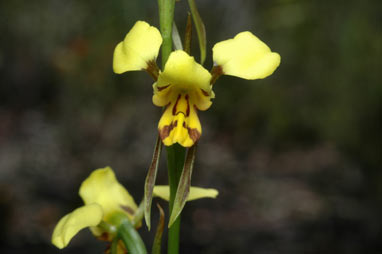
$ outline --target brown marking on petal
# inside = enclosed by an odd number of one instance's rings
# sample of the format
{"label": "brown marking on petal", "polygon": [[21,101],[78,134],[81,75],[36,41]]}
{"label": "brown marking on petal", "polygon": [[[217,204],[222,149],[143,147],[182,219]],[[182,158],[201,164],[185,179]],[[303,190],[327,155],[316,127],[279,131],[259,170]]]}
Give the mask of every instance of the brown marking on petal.
{"label": "brown marking on petal", "polygon": [[189,100],[189,96],[188,93],[185,97],[185,98],[187,102],[186,118],[187,117],[188,117],[190,113],[190,105]]}
{"label": "brown marking on petal", "polygon": [[97,236],[97,240],[98,239],[102,241],[108,241],[110,240],[110,236],[109,233],[105,232],[104,231],[101,235]]}
{"label": "brown marking on petal", "polygon": [[151,60],[147,62],[147,67],[145,69],[148,74],[156,81],[157,81],[159,74],[159,69],[155,61],[155,59]]}
{"label": "brown marking on petal", "polygon": [[165,126],[161,129],[159,129],[159,134],[162,141],[169,136],[170,133],[175,126],[176,128],[177,122],[176,120],[175,123],[171,123],[170,125]]}
{"label": "brown marking on petal", "polygon": [[177,99],[176,102],[173,107],[172,113],[175,117],[176,114],[176,110],[177,112],[176,108],[179,101],[181,97],[181,95],[179,94]]}
{"label": "brown marking on petal", "polygon": [[220,76],[224,74],[224,72],[222,66],[218,65],[214,65],[211,71],[212,78],[211,76],[210,84],[213,85]]}
{"label": "brown marking on petal", "polygon": [[118,242],[119,251],[120,250],[124,251],[123,252],[123,254],[127,254],[128,253],[126,248],[123,242],[121,240],[119,241]]}
{"label": "brown marking on petal", "polygon": [[134,209],[128,206],[122,205],[119,206],[125,211],[131,215],[134,215],[135,212]]}
{"label": "brown marking on petal", "polygon": [[[119,240],[117,244],[118,245],[117,249],[118,247],[118,252],[119,254],[121,250],[123,254],[127,254],[127,252],[126,248],[121,240]],[[111,251],[112,239],[111,239],[107,241],[111,243],[108,243],[107,245],[104,253],[107,254],[112,254]]]}
{"label": "brown marking on petal", "polygon": [[170,85],[171,84],[164,86],[161,87],[157,86],[158,91],[161,91],[169,87]]}
{"label": "brown marking on petal", "polygon": [[194,143],[200,138],[201,134],[196,128],[189,128],[188,126],[187,130],[188,128],[188,133],[190,138],[192,139]]}
{"label": "brown marking on petal", "polygon": [[210,96],[208,92],[207,92],[202,89],[200,89],[204,96],[208,97],[209,96]]}

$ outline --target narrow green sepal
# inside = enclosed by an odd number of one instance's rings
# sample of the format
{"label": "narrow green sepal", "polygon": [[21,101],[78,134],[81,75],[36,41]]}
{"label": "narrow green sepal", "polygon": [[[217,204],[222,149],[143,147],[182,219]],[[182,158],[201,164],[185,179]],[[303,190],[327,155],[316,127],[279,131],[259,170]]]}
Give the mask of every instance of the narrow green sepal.
{"label": "narrow green sepal", "polygon": [[155,184],[157,173],[159,163],[159,159],[161,154],[162,143],[160,138],[158,134],[157,138],[156,143],[154,150],[152,161],[148,171],[148,173],[145,180],[144,195],[144,209],[145,221],[148,228],[148,230],[150,230],[151,224],[151,207],[153,195],[153,189]]}
{"label": "narrow green sepal", "polygon": [[182,42],[180,37],[179,32],[175,23],[174,21],[173,23],[172,34],[172,38],[175,50],[183,50]]}
{"label": "narrow green sepal", "polygon": [[180,178],[175,198],[173,206],[171,213],[168,227],[170,228],[180,214],[187,200],[190,191],[192,171],[196,152],[197,148],[197,144],[195,144],[195,145],[188,149],[183,170],[181,175]]}
{"label": "narrow green sepal", "polygon": [[152,254],[160,254],[161,252],[161,247],[162,237],[164,229],[165,219],[165,215],[163,210],[161,206],[157,203],[158,211],[159,209],[160,216],[156,232],[153,244],[152,250]]}
{"label": "narrow green sepal", "polygon": [[206,33],[205,26],[202,20],[198,11],[194,0],[188,0],[188,2],[191,12],[196,29],[198,37],[199,44],[200,50],[200,62],[202,66],[206,58]]}
{"label": "narrow green sepal", "polygon": [[184,47],[184,51],[190,55],[191,51],[191,47],[192,33],[192,23],[191,14],[189,13],[188,12],[187,21],[185,32]]}

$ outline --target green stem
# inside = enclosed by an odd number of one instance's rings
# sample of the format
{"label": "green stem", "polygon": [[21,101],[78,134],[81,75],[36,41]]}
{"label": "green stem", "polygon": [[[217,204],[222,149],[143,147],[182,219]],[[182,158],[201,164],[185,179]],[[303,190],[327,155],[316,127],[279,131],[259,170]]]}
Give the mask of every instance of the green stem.
{"label": "green stem", "polygon": [[[167,147],[167,154],[168,174],[170,190],[169,210],[169,214],[171,214],[173,207],[179,181],[182,171],[184,165],[185,153],[185,148],[177,144]],[[169,229],[168,238],[168,254],[179,254],[179,242],[180,224],[180,220],[181,216],[179,215],[178,217]]]}
{"label": "green stem", "polygon": [[162,48],[162,71],[172,50],[172,27],[174,15],[175,0],[158,0],[159,10],[160,27],[161,33],[163,39]]}
{"label": "green stem", "polygon": [[[172,50],[172,29],[174,14],[175,0],[158,0],[159,10],[160,28],[163,40],[162,47],[162,69],[164,69],[165,65],[170,54]],[[185,155],[185,148],[184,148],[177,144],[167,148],[167,154],[168,174],[170,190],[170,196],[169,209],[171,214],[172,209],[175,197],[180,176],[183,168]],[[180,220],[180,215],[169,230],[168,237],[168,254],[179,254],[179,242]]]}
{"label": "green stem", "polygon": [[119,238],[115,237],[112,242],[111,247],[111,254],[118,254],[118,244]]}
{"label": "green stem", "polygon": [[119,225],[118,230],[118,238],[120,238],[123,242],[128,251],[129,254],[147,254],[147,251],[143,242],[140,236],[132,224],[127,220],[123,220],[123,222]]}

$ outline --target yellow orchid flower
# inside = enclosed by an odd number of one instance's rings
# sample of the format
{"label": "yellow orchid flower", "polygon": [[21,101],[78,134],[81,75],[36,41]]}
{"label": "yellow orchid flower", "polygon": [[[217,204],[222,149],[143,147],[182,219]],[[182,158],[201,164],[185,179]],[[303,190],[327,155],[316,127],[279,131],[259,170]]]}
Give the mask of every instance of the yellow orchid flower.
{"label": "yellow orchid flower", "polygon": [[137,206],[132,197],[128,192],[117,180],[113,171],[110,167],[98,169],[93,171],[87,179],[82,184],[80,188],[79,193],[85,204],[65,216],[59,221],[54,230],[51,241],[57,247],[61,249],[67,246],[72,238],[82,229],[89,227],[95,236],[110,241],[111,237],[104,229],[99,226],[101,222],[111,223],[112,216],[116,214],[122,214],[131,220],[134,216]]}
{"label": "yellow orchid flower", "polygon": [[[117,214],[125,216],[132,221],[138,208],[134,200],[127,190],[118,182],[113,171],[110,167],[107,167],[95,170],[82,182],[79,193],[85,204],[60,219],[53,232],[51,241],[56,247],[61,249],[67,246],[73,237],[81,230],[89,227],[91,231],[95,236],[104,240],[111,241],[113,237],[100,225],[104,222],[113,227],[113,216]],[[203,198],[215,198],[219,192],[214,189],[207,189],[196,187],[191,187],[190,193],[188,201]],[[153,191],[155,196],[159,197],[168,201],[169,197],[169,186],[155,186]],[[118,245],[119,253],[124,253],[124,246]]]}
{"label": "yellow orchid flower", "polygon": [[178,50],[171,53],[162,73],[158,70],[155,63],[162,40],[160,33],[157,29],[142,21],[138,21],[128,33],[124,41],[119,43],[114,52],[113,66],[114,72],[119,74],[127,71],[138,70],[147,70],[156,80],[153,86],[154,93],[153,98],[154,105],[166,108],[158,124],[159,135],[166,146],[178,143],[184,147],[190,147],[200,138],[202,131],[197,112],[206,110],[211,106],[214,95],[212,85],[220,75],[225,74],[247,79],[260,79],[271,75],[280,63],[280,55],[271,51],[268,46],[248,31],[240,33],[231,39],[217,43],[213,48],[214,67],[211,75],[204,67],[196,62],[194,58],[182,50]]}
{"label": "yellow orchid flower", "polygon": [[190,56],[184,51],[179,50],[171,53],[163,71],[159,76],[157,82],[153,84],[154,92],[153,101],[154,105],[162,107],[167,106],[159,122],[158,127],[159,133],[163,143],[167,146],[177,143],[185,147],[190,147],[200,138],[202,130],[200,122],[197,114],[197,110],[207,110],[212,104],[211,100],[214,96],[210,82],[211,78],[211,74],[199,64],[195,62],[194,58]]}

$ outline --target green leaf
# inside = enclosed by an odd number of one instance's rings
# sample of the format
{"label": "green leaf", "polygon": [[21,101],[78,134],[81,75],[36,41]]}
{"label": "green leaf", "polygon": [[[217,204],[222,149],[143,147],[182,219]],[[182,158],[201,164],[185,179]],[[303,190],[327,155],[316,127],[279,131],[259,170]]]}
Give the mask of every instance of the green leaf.
{"label": "green leaf", "polygon": [[198,11],[194,0],[188,0],[189,5],[192,15],[193,19],[196,29],[198,37],[200,50],[201,59],[200,60],[202,66],[206,58],[206,32],[204,24],[200,16]]}
{"label": "green leaf", "polygon": [[158,134],[152,160],[145,182],[144,193],[144,211],[146,224],[149,230],[150,230],[151,216],[151,207],[153,195],[153,189],[155,184],[157,173],[159,163],[159,159],[161,154],[162,143],[160,138]]}
{"label": "green leaf", "polygon": [[159,210],[160,216],[159,221],[156,232],[155,236],[152,250],[152,254],[160,254],[161,252],[161,244],[163,232],[164,231],[165,217],[164,212],[160,205],[157,202],[157,206]]}
{"label": "green leaf", "polygon": [[171,212],[169,224],[169,228],[170,228],[180,214],[187,200],[190,191],[192,171],[197,147],[196,143],[195,145],[188,149],[184,166],[179,182],[174,202],[172,211]]}

